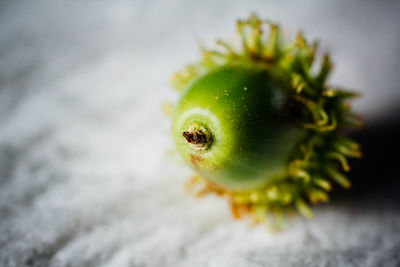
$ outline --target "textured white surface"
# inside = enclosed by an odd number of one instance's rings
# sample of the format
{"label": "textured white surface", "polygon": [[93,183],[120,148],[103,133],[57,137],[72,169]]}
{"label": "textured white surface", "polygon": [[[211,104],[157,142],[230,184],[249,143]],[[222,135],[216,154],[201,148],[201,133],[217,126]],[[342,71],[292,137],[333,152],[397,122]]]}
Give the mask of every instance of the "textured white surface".
{"label": "textured white surface", "polygon": [[295,2],[235,1],[206,2],[184,1],[132,2],[126,1],[81,2],[71,1],[49,1],[0,4],[0,219],[0,266],[294,266],[398,266],[400,262],[400,210],[383,199],[362,199],[337,202],[315,209],[315,219],[308,221],[297,218],[290,220],[285,233],[272,234],[262,227],[250,227],[246,221],[233,221],[223,200],[215,198],[195,199],[183,191],[183,184],[190,171],[181,164],[178,157],[167,157],[167,151],[172,148],[167,120],[161,112],[161,102],[178,97],[167,85],[168,76],[185,63],[196,58],[197,48],[194,38],[199,37],[208,44],[216,37],[231,36],[235,18],[247,16],[251,10],[286,25],[292,35],[301,27],[310,37],[320,37],[324,49],[331,50],[338,67],[331,80],[341,85],[364,89],[365,98],[355,106],[370,120],[382,116],[398,103],[399,62],[393,55],[398,52],[399,5],[388,2],[316,1]]}

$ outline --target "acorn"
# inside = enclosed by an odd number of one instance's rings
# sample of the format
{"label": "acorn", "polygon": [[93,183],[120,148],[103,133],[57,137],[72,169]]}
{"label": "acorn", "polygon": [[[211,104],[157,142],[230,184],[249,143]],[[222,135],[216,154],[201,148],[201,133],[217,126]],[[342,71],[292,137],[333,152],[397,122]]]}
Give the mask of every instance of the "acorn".
{"label": "acorn", "polygon": [[362,123],[350,110],[347,99],[358,95],[339,88],[327,86],[326,80],[333,66],[328,55],[324,56],[319,70],[315,71],[313,66],[318,43],[308,44],[301,33],[293,42],[282,42],[279,25],[261,19],[253,14],[249,19],[238,21],[237,26],[242,45],[237,48],[227,42],[217,40],[218,50],[202,49],[203,57],[199,62],[190,65],[172,77],[172,85],[182,94],[173,112],[172,131],[177,149],[196,174],[188,184],[197,185],[198,195],[213,193],[228,198],[233,215],[237,218],[249,213],[256,222],[267,222],[266,214],[271,213],[280,222],[283,214],[295,208],[306,217],[312,216],[308,203],[327,202],[332,180],[346,188],[350,188],[350,181],[341,173],[350,169],[346,157],[361,157],[360,146],[355,142],[343,136],[343,129],[349,126],[357,127]]}

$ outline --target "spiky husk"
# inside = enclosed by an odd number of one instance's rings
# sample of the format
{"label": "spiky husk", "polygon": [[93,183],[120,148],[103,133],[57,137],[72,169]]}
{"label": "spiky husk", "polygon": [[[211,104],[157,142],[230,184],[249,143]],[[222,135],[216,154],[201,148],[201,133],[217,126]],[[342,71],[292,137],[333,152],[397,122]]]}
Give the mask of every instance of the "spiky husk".
{"label": "spiky husk", "polygon": [[[196,188],[197,195],[201,196],[210,193],[214,193],[229,199],[234,217],[239,218],[246,214],[251,214],[255,222],[263,222],[275,229],[282,227],[283,214],[295,209],[309,219],[313,215],[307,203],[327,202],[329,198],[328,193],[331,189],[331,180],[346,188],[350,188],[350,182],[340,170],[347,171],[351,170],[345,158],[352,157],[361,157],[360,146],[355,142],[341,135],[341,130],[347,126],[359,127],[362,123],[350,111],[350,106],[346,103],[347,99],[358,95],[338,88],[332,88],[325,84],[332,67],[329,55],[324,55],[319,70],[313,73],[312,69],[318,43],[308,44],[302,34],[298,34],[294,42],[282,42],[279,26],[268,21],[260,20],[254,13],[248,20],[238,20],[237,27],[241,41],[241,48],[235,49],[230,43],[218,40],[219,50],[209,50],[202,47],[202,60],[194,64],[189,65],[181,72],[174,75],[171,80],[172,86],[179,91],[183,90],[192,80],[209,71],[219,66],[252,62],[256,64],[264,64],[276,66],[285,73],[290,81],[293,91],[291,95],[296,103],[296,113],[301,115],[302,126],[307,132],[306,138],[301,140],[289,158],[287,177],[265,187],[250,191],[233,191],[211,182],[197,175],[189,181],[190,188]],[[269,27],[269,35],[263,33]],[[274,214],[269,218],[265,214]]]}

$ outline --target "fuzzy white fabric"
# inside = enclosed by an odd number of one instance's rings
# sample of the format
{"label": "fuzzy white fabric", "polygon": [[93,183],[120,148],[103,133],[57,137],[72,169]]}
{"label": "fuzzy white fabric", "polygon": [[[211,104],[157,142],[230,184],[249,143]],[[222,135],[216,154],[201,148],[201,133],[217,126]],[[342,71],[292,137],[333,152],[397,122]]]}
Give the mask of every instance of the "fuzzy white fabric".
{"label": "fuzzy white fabric", "polygon": [[183,191],[183,183],[191,173],[174,152],[169,130],[169,120],[161,111],[162,101],[174,101],[179,96],[167,86],[170,74],[198,56],[195,38],[199,37],[208,45],[217,37],[229,37],[234,30],[234,19],[247,16],[251,11],[285,24],[291,37],[299,29],[304,29],[307,36],[321,38],[323,50],[331,50],[337,67],[331,82],[365,90],[365,98],[355,104],[370,122],[398,103],[399,63],[393,56],[398,50],[399,5],[380,1],[334,2],[314,1],[248,1],[151,1],[80,1],[0,2],[0,219],[0,266],[248,266],[398,266],[400,262],[400,210],[381,199],[362,199],[351,201],[337,201],[315,209],[315,218],[309,222],[297,217],[289,220],[284,233],[272,234],[261,226],[251,227],[247,221],[233,221],[224,200],[213,197],[197,199]]}

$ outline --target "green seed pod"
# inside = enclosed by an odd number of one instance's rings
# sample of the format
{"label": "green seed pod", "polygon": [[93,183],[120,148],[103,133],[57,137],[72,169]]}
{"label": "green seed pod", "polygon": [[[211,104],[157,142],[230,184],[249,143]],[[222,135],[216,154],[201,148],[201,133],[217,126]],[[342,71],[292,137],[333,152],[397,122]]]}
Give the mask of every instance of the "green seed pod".
{"label": "green seed pod", "polygon": [[218,68],[206,74],[198,79],[186,89],[181,98],[174,115],[174,122],[173,126],[175,141],[179,150],[190,165],[195,168],[198,173],[214,182],[232,189],[243,190],[249,190],[263,186],[271,179],[284,176],[289,155],[300,138],[304,137],[305,131],[296,126],[295,119],[289,112],[290,99],[289,94],[290,88],[271,70],[257,66],[234,65]]}
{"label": "green seed pod", "polygon": [[[173,135],[178,150],[185,160],[199,174],[191,181],[204,185],[199,194],[213,192],[226,197],[230,200],[234,217],[239,217],[245,213],[251,213],[256,221],[265,220],[265,213],[272,212],[280,218],[280,214],[295,207],[306,217],[312,216],[306,202],[323,202],[328,200],[327,192],[331,187],[329,180],[333,180],[348,189],[350,182],[339,170],[338,165],[345,171],[350,170],[345,157],[361,157],[359,145],[341,135],[341,130],[347,125],[359,125],[360,123],[350,111],[346,99],[356,95],[340,89],[328,87],[325,82],[332,65],[328,55],[323,58],[320,70],[314,74],[311,70],[317,45],[309,45],[300,33],[294,43],[281,44],[279,26],[262,21],[254,14],[248,20],[238,22],[238,30],[242,40],[242,47],[236,51],[229,43],[221,41],[216,42],[223,48],[219,50],[203,50],[203,59],[199,62],[188,66],[183,72],[175,74],[172,80],[173,86],[182,93],[173,115]],[[266,39],[263,33],[267,25],[271,29]]]}

